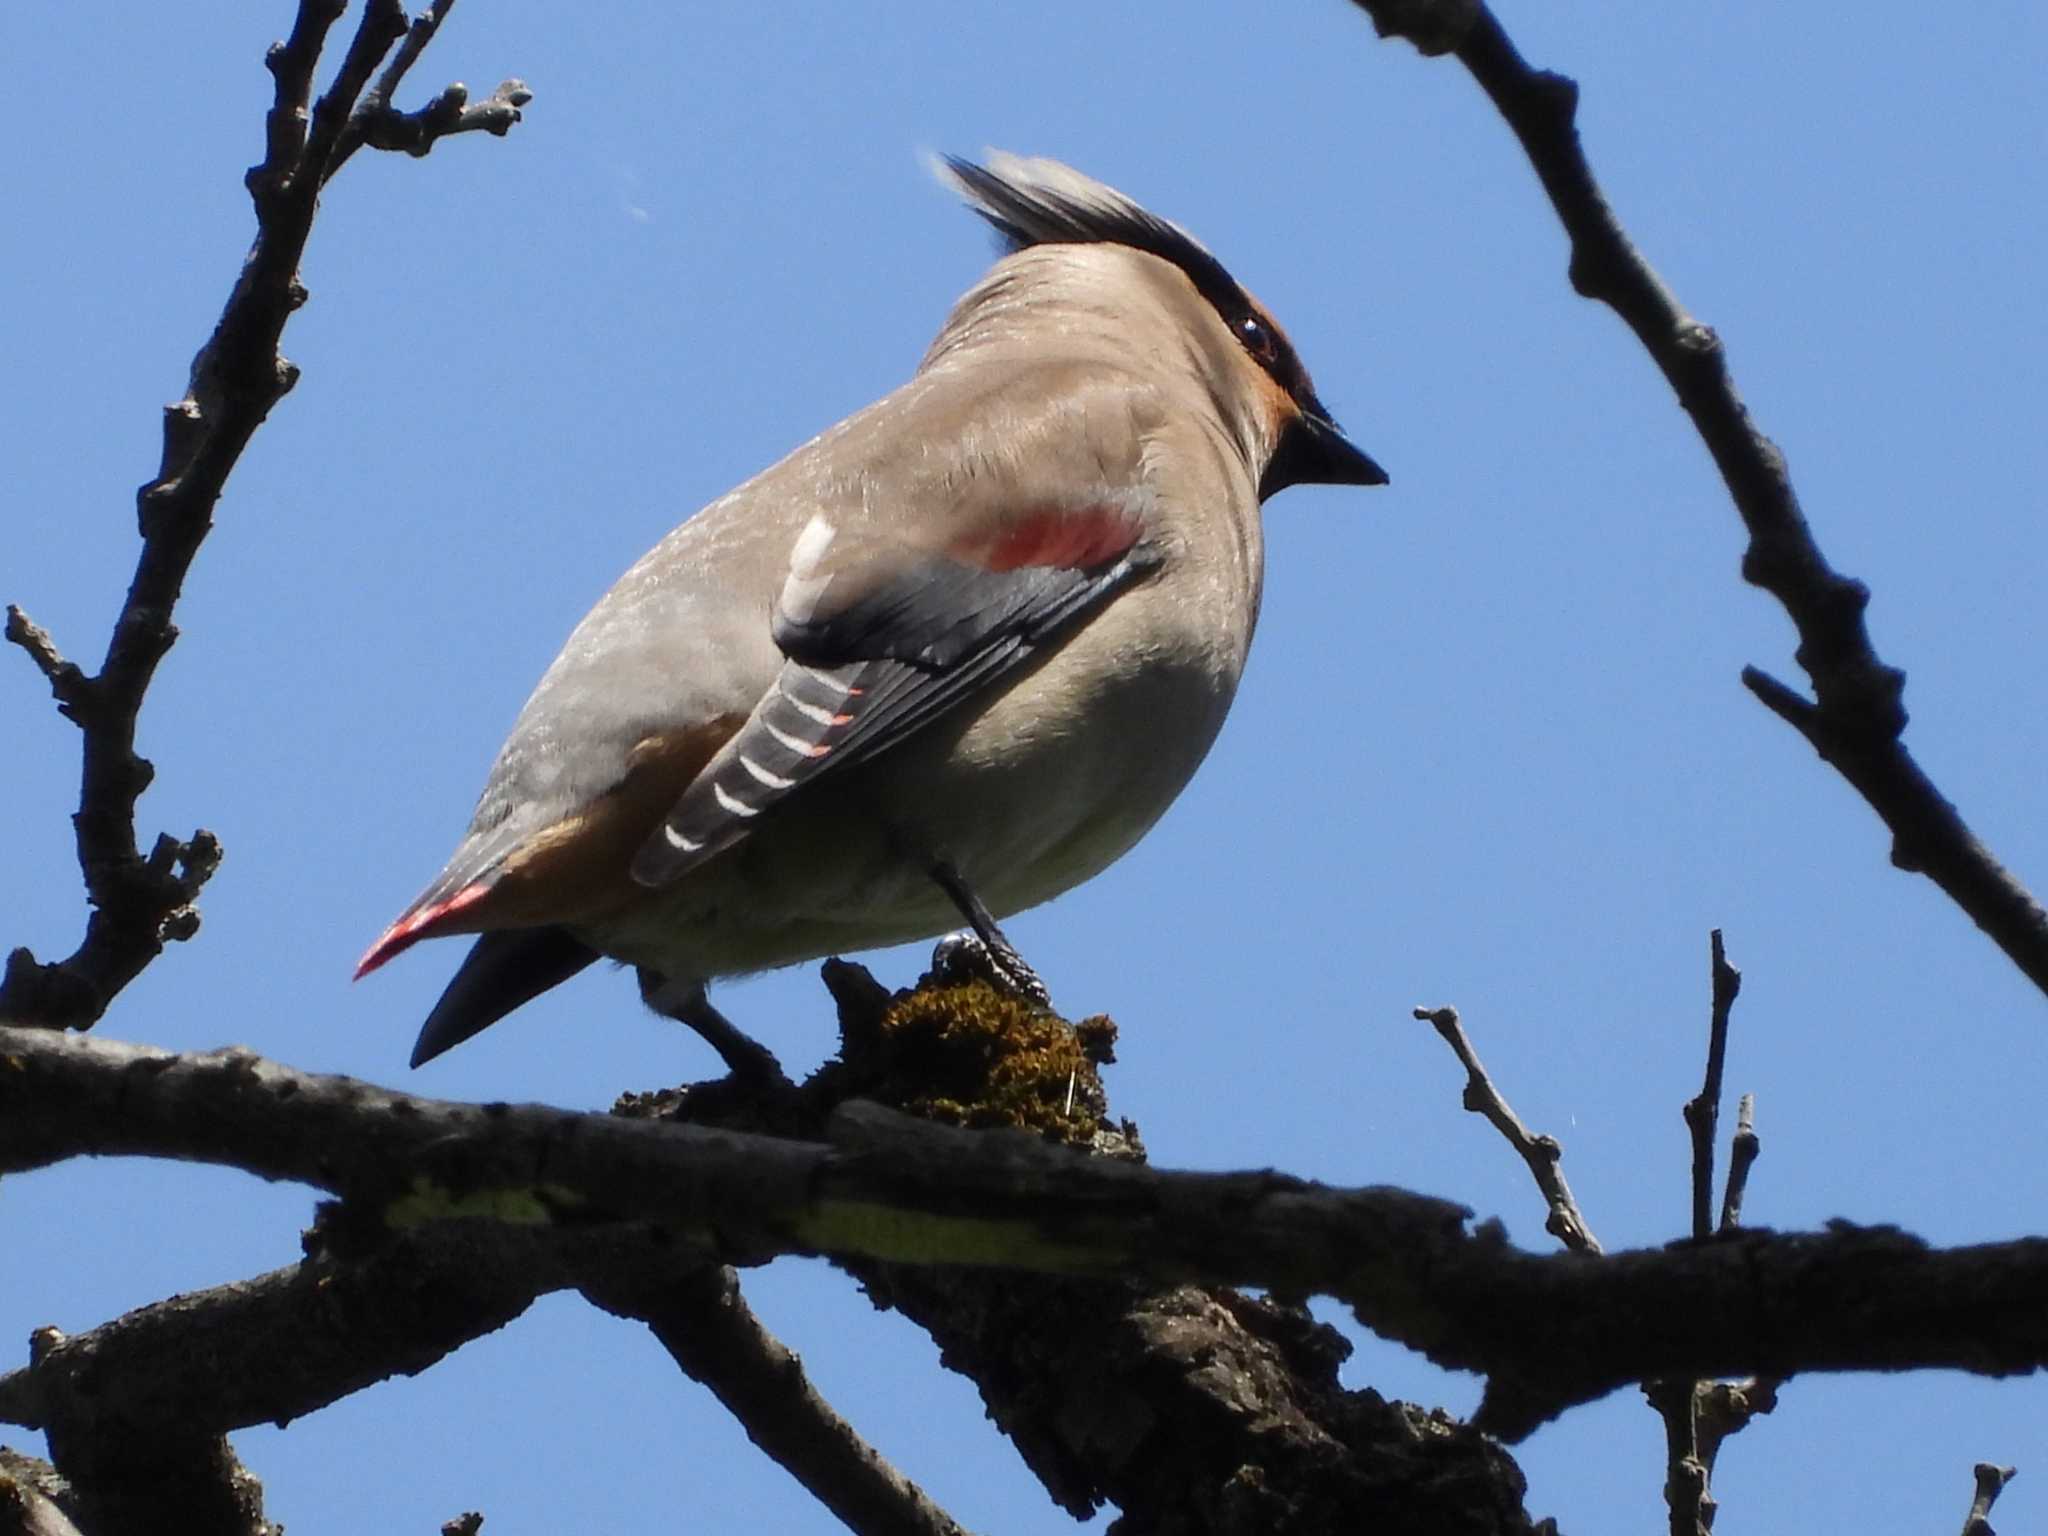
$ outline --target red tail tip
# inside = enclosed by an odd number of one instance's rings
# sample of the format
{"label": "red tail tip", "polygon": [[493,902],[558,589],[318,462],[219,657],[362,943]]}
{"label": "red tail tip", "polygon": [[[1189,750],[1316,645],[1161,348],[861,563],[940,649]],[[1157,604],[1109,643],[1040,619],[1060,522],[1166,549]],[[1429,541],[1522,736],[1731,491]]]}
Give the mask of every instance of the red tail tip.
{"label": "red tail tip", "polygon": [[413,908],[390,925],[360,958],[351,980],[360,980],[423,938],[434,937],[441,924],[477,902],[489,892],[491,886],[483,881],[474,881],[443,900]]}
{"label": "red tail tip", "polygon": [[378,938],[359,960],[352,974],[352,981],[358,981],[381,966],[416,941],[418,933],[409,931],[410,923],[402,921],[392,925]]}

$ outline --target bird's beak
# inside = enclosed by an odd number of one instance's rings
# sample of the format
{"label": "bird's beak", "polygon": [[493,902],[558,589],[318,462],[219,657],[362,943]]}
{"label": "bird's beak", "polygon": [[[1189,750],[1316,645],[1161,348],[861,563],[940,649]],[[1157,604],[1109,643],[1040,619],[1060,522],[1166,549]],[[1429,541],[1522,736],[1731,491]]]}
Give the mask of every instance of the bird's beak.
{"label": "bird's beak", "polygon": [[1389,476],[1369,455],[1349,441],[1338,427],[1319,407],[1310,407],[1293,415],[1284,431],[1261,480],[1259,491],[1261,501],[1294,484],[1380,485],[1388,483]]}

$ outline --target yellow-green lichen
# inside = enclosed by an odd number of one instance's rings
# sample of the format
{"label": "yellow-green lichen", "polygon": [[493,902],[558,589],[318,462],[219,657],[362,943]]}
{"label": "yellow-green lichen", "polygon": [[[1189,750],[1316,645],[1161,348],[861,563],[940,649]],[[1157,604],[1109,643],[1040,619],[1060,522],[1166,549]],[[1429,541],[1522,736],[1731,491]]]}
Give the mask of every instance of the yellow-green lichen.
{"label": "yellow-green lichen", "polygon": [[1052,1240],[1032,1222],[955,1217],[899,1209],[866,1201],[830,1201],[794,1221],[790,1231],[800,1242],[826,1252],[855,1253],[886,1261],[1039,1268],[1083,1272],[1113,1267],[1119,1258],[1114,1252]]}
{"label": "yellow-green lichen", "polygon": [[385,1225],[394,1230],[407,1230],[437,1221],[470,1218],[521,1226],[545,1226],[554,1223],[559,1212],[582,1205],[583,1197],[574,1190],[557,1184],[490,1188],[457,1193],[423,1176],[415,1176],[407,1193],[393,1200],[384,1210]]}

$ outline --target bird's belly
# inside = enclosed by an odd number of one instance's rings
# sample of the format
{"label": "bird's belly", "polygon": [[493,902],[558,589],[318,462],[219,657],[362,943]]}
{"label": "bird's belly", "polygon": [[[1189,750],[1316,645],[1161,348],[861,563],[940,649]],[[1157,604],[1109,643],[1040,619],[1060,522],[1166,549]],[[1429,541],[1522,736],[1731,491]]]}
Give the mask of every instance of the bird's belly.
{"label": "bird's belly", "polygon": [[1212,744],[1234,690],[1238,668],[1201,657],[1184,664],[1090,654],[1083,633],[973,716],[942,722],[874,760],[818,782],[772,811],[746,840],[585,939],[608,954],[670,975],[709,979],[930,937],[960,927],[964,921],[927,872],[935,859],[947,859],[999,918],[1038,904],[1092,877],[1129,849],[1172,803]]}
{"label": "bird's belly", "polygon": [[1097,874],[1125,852],[1157,821],[1185,786],[1215,738],[1230,696],[1207,671],[1154,668],[1130,679],[1113,679],[1085,698],[1056,701],[1062,682],[1050,669],[1034,675],[959,735],[943,758],[922,774],[926,789],[892,795],[889,817],[936,855],[949,859],[998,916],[1032,907]]}

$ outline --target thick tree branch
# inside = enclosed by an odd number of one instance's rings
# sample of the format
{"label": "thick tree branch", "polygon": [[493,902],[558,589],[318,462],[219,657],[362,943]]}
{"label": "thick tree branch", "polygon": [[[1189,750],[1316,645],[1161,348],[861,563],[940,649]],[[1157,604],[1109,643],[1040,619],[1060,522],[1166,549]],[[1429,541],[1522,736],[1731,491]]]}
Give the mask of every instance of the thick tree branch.
{"label": "thick tree branch", "polygon": [[[1062,1503],[1081,1510],[1114,1499],[1134,1529],[1226,1532],[1254,1526],[1308,1536],[1358,1527],[1446,1536],[1531,1536],[1519,1471],[1496,1443],[1436,1415],[1342,1389],[1335,1374],[1346,1348],[1333,1332],[1286,1308],[1183,1286],[1154,1292],[1143,1286],[868,1263],[857,1270],[877,1299],[900,1307],[934,1334],[946,1363],[977,1380],[993,1415]],[[802,1104],[777,1095],[768,1118],[798,1131],[818,1124],[851,1082],[936,1114],[978,1118],[997,1111],[1083,1135],[1101,1112],[1100,1091],[1067,1026],[970,984],[892,998],[856,966],[828,965],[847,1035],[845,1054],[801,1091]],[[180,1424],[205,1423],[225,1398],[250,1415],[304,1411],[307,1391],[344,1392],[401,1366],[408,1352],[448,1347],[407,1322],[437,1307],[398,1293],[365,1308],[346,1370],[332,1369],[320,1327],[273,1327],[220,1307],[201,1319],[180,1359],[203,1360],[208,1336],[258,1334],[274,1346],[266,1386],[260,1403],[212,1386],[203,1369],[178,1382]],[[658,1296],[687,1282],[698,1251],[655,1229],[627,1228],[643,1242],[603,1268],[576,1270],[587,1295],[615,1295],[621,1285]],[[550,1239],[582,1255],[614,1229],[588,1222],[555,1232],[476,1221],[456,1229],[477,1247],[456,1276],[524,1274],[535,1259],[520,1245]],[[680,1114],[759,1124],[763,1105],[714,1084],[622,1104],[635,1117]],[[174,1354],[161,1339],[143,1350],[140,1316],[93,1332],[122,1338],[124,1349],[101,1352],[99,1380],[151,1379],[150,1361]],[[318,1254],[377,1238],[373,1224],[335,1212],[315,1234]],[[745,1379],[773,1355],[739,1349],[725,1358],[730,1388],[772,1404],[775,1386]],[[150,1309],[148,1323],[174,1333],[184,1319],[172,1309]],[[1106,1047],[1107,1024],[1093,1021],[1081,1036]],[[962,1101],[975,1062],[988,1080]],[[934,1073],[949,1097],[929,1099]],[[553,1271],[531,1281],[536,1288],[560,1281]],[[172,1412],[159,1394],[151,1411]]]}
{"label": "thick tree branch", "polygon": [[0,1446],[0,1536],[82,1536],[70,1515],[72,1496],[69,1486],[50,1464]]}
{"label": "thick tree branch", "polygon": [[[538,1293],[569,1284],[571,1248],[578,1264],[597,1261],[587,1242],[572,1235],[451,1222],[387,1246],[357,1262],[341,1263],[323,1253],[285,1270],[142,1307],[100,1328],[69,1337],[41,1329],[29,1368],[5,1379],[0,1415],[47,1429],[54,1455],[75,1489],[92,1536],[176,1529],[204,1536],[265,1532],[259,1488],[234,1459],[222,1434],[248,1425],[288,1421],[397,1373],[422,1371],[454,1348],[515,1318]],[[634,1252],[632,1262],[647,1268],[650,1255]]]}
{"label": "thick tree branch", "polygon": [[403,1238],[352,1263],[324,1255],[248,1280],[169,1298],[87,1332],[66,1337],[45,1330],[31,1366],[0,1379],[0,1418],[61,1433],[117,1439],[149,1438],[195,1422],[195,1404],[205,1404],[203,1428],[216,1433],[301,1417],[396,1374],[418,1374],[461,1345],[507,1324],[541,1294],[568,1286],[577,1271],[567,1243],[554,1236],[488,1224],[452,1223]]}
{"label": "thick tree branch", "polygon": [[1388,1536],[1534,1536],[1520,1472],[1498,1443],[1445,1415],[1342,1387],[1338,1376],[1349,1345],[1300,1310],[1219,1287],[1063,1280],[983,1270],[846,1262],[874,1299],[903,1313],[931,1333],[946,1364],[975,1381],[990,1414],[1059,1505],[1081,1519],[1109,1501],[1124,1512],[1114,1530],[1220,1536],[1249,1531],[1285,1531],[1303,1536],[1369,1530]]}
{"label": "thick tree branch", "polygon": [[[1520,1469],[1496,1443],[1447,1417],[1342,1387],[1338,1372],[1349,1344],[1296,1307],[1223,1289],[1119,1280],[1069,1280],[988,1269],[840,1259],[875,1301],[900,1311],[933,1337],[943,1363],[975,1382],[990,1415],[1060,1507],[1083,1519],[1107,1501],[1123,1511],[1116,1530],[1222,1536],[1253,1530],[1319,1536],[1369,1529],[1391,1536],[1533,1536]],[[976,984],[935,955],[935,971],[913,993],[891,997],[861,967],[828,962],[824,974],[839,1006],[842,1056],[802,1090],[831,1089],[826,1106],[854,1095],[974,1124],[993,1116],[1085,1148],[1097,1158],[1142,1162],[1134,1127],[1113,1121],[1093,1065],[1109,1058],[1109,1021],[1086,1021],[1077,1034],[1009,998],[993,1011],[976,1006]],[[901,1121],[883,1118],[863,1138],[883,1146]]]}
{"label": "thick tree branch", "polygon": [[[300,1074],[239,1050],[185,1056],[37,1031],[0,1029],[0,1172],[87,1155],[151,1155],[223,1163],[269,1178],[295,1179],[343,1196],[364,1240],[464,1215],[534,1226],[651,1221],[702,1253],[743,1264],[785,1252],[1177,1282],[1194,1279],[1338,1296],[1371,1329],[1444,1365],[1490,1376],[1477,1424],[1511,1439],[1571,1406],[1648,1377],[1943,1366],[2002,1376],[2048,1365],[2048,1239],[1936,1251],[1895,1229],[1837,1226],[1824,1233],[1743,1235],[1685,1249],[1540,1257],[1513,1250],[1491,1224],[1469,1231],[1460,1207],[1390,1188],[1332,1189],[1272,1173],[1190,1174],[1071,1154],[1022,1133],[954,1131],[853,1102],[832,1115],[829,1145],[525,1106],[469,1106],[416,1098],[345,1079]],[[24,1382],[0,1377],[0,1417],[20,1415]]]}
{"label": "thick tree branch", "polygon": [[1824,557],[1797,500],[1781,450],[1754,425],[1732,381],[1719,337],[1687,311],[1631,242],[1592,173],[1575,127],[1578,86],[1563,75],[1530,68],[1482,0],[1352,0],[1371,15],[1381,36],[1406,36],[1427,54],[1455,52],[1519,139],[1571,241],[1570,278],[1576,292],[1609,305],[1629,325],[1676,392],[1722,475],[1750,536],[1742,574],[1778,599],[1800,634],[1796,658],[1813,683],[1813,702],[1753,667],[1742,678],[1764,703],[1794,727],[1870,804],[1891,831],[1893,864],[1929,876],[2043,992],[2048,992],[2048,912],[1978,839],[1904,746],[1903,673],[1877,657],[1863,617],[1871,594],[1863,583],[1837,572]]}
{"label": "thick tree branch", "polygon": [[[4,637],[23,648],[49,681],[61,712],[82,730],[81,806],[74,819],[77,850],[91,911],[81,946],[63,961],[40,963],[26,947],[13,950],[0,981],[0,1020],[58,1028],[88,1028],[102,1016],[112,999],[171,943],[198,931],[197,896],[220,862],[220,844],[204,829],[183,840],[162,836],[145,858],[138,843],[134,812],[155,771],[135,749],[139,713],[157,668],[178,637],[172,614],[228,477],[257,428],[296,381],[297,371],[277,350],[288,318],[308,297],[297,276],[322,185],[341,160],[340,145],[374,69],[408,28],[401,0],[369,0],[332,86],[314,103],[312,82],[327,35],[346,8],[344,0],[301,0],[291,36],[266,56],[276,87],[265,130],[265,158],[245,178],[258,216],[256,237],[214,332],[193,360],[186,396],[167,409],[158,475],[137,492],[141,553],[101,667],[93,676],[63,658],[52,639],[17,608],[9,608]],[[503,133],[519,115],[509,95],[490,121],[445,122],[445,110],[418,131],[417,154],[438,135],[471,126]],[[437,25],[450,0],[441,0],[432,14]]]}
{"label": "thick tree branch", "polygon": [[[1207,1530],[1204,1513],[1292,1505],[1329,1512],[1325,1522],[1290,1529],[1352,1529],[1367,1514],[1386,1532],[1526,1533],[1520,1474],[1497,1445],[1438,1416],[1337,1387],[1343,1343],[1307,1319],[1263,1303],[1181,1287],[1152,1295],[1133,1287],[871,1265],[862,1271],[877,1301],[897,1306],[933,1332],[950,1364],[978,1380],[997,1420],[1070,1508],[1112,1498],[1144,1529]],[[298,1416],[397,1372],[422,1370],[442,1353],[505,1322],[533,1294],[574,1284],[604,1305],[688,1289],[702,1273],[702,1259],[653,1228],[539,1230],[479,1221],[438,1226],[350,1266],[322,1250],[300,1267],[147,1308],[63,1341],[0,1385],[0,1418],[86,1417],[103,1433],[152,1436],[164,1422],[230,1427]],[[710,1373],[765,1408],[773,1390],[746,1377],[775,1358],[741,1345]],[[628,1309],[684,1328],[687,1310],[633,1302]],[[1262,1475],[1232,1488],[1230,1479],[1248,1467]],[[1206,1495],[1221,1480],[1229,1497],[1212,1502]]]}
{"label": "thick tree branch", "polygon": [[261,1483],[246,1470],[224,1436],[170,1428],[146,1438],[73,1437],[54,1423],[49,1430],[52,1454],[75,1493],[79,1527],[92,1536],[158,1536],[169,1530],[184,1536],[283,1536],[283,1527],[266,1518]]}

